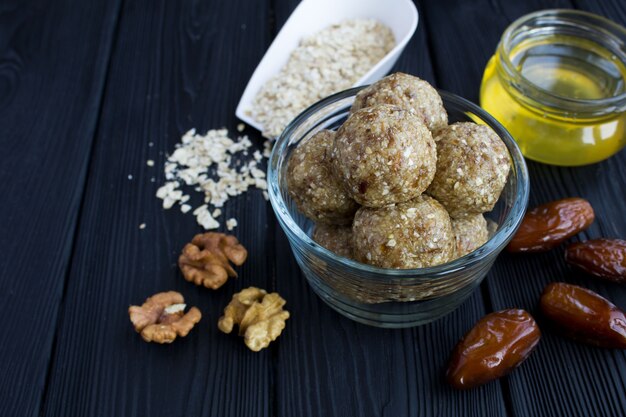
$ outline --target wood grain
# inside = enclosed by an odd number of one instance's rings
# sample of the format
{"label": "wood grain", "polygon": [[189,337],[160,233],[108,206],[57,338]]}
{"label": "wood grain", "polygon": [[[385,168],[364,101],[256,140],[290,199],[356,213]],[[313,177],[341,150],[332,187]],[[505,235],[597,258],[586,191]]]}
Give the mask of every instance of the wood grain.
{"label": "wood grain", "polygon": [[57,2],[11,0],[0,3],[0,175],[0,252],[0,311],[3,321],[0,343],[0,416],[38,416],[46,378],[74,237],[92,142],[98,120],[98,115],[117,15],[119,1],[101,2],[73,2],[61,0]]}
{"label": "wood grain", "polygon": [[[323,303],[309,287],[291,255],[287,240],[282,231],[278,230],[276,241],[277,289],[287,300],[292,316],[285,332],[276,345],[276,394],[279,416],[456,416],[506,416],[505,403],[498,383],[465,393],[455,392],[442,380],[449,353],[456,342],[485,312],[481,294],[477,292],[454,313],[434,323],[414,329],[400,330],[386,330],[361,325],[344,318]],[[408,45],[395,69],[417,75],[431,82],[436,82],[430,59],[425,27],[430,23],[422,19],[416,35]],[[296,5],[294,1],[276,1],[277,24],[278,28]]]}
{"label": "wood grain", "polygon": [[[626,412],[626,402],[624,377],[626,370],[623,352],[601,350],[577,345],[555,335],[555,331],[542,320],[535,308],[540,294],[546,283],[563,280],[585,285],[607,296],[626,308],[626,290],[613,285],[594,283],[570,271],[563,259],[563,247],[545,254],[512,256],[508,254],[501,255],[485,283],[494,310],[515,307],[524,308],[534,313],[540,321],[543,337],[538,349],[522,366],[503,381],[511,402],[511,416],[620,416]],[[455,62],[467,62],[464,72],[452,72],[450,76],[442,75],[442,86],[477,101],[478,88],[484,64],[493,52],[503,29],[515,19],[537,9],[573,6],[565,1],[541,1],[525,2],[483,1],[464,7],[465,3],[448,2],[447,15],[450,29],[445,29],[446,39],[436,43],[435,56],[440,74]],[[626,235],[626,223],[624,216],[618,215],[624,208],[624,166],[626,154],[622,152],[606,162],[587,167],[568,169],[528,162],[531,181],[530,206],[562,197],[579,196],[589,199],[596,210],[597,221],[582,237],[621,236]],[[430,22],[444,18],[442,9],[434,8],[427,16]],[[595,2],[589,1],[596,12],[620,10],[614,5],[605,10]],[[612,13],[611,17],[624,23],[623,10],[621,16]],[[475,33],[480,31],[481,35],[468,38],[463,32]],[[490,6],[495,13],[484,13]],[[439,38],[433,33],[429,33],[433,39]],[[577,2],[578,6],[584,7],[584,2]]]}
{"label": "wood grain", "polygon": [[[236,216],[240,224],[234,232],[249,250],[250,258],[239,271],[241,276],[215,292],[189,284],[181,276],[175,263],[182,246],[201,230],[191,214],[184,215],[177,209],[164,211],[154,192],[163,181],[162,162],[186,130],[196,126],[199,132],[226,126],[236,135],[234,109],[246,82],[269,43],[267,4],[242,0],[225,2],[125,1],[111,65],[87,188],[60,326],[44,414],[48,416],[147,416],[265,416],[271,414],[271,351],[252,354],[237,335],[224,335],[217,330],[217,320],[235,290],[252,285],[269,287],[269,260],[265,254],[268,205],[258,190],[228,202],[223,219]],[[197,327],[184,339],[165,346],[144,343],[133,330],[127,314],[128,305],[141,303],[151,294],[166,290],[181,291],[189,305],[198,306],[204,315]],[[155,160],[155,167],[146,166],[147,159]]]}
{"label": "wood grain", "polygon": [[[544,336],[536,353],[509,377],[468,392],[455,392],[441,380],[450,351],[458,339],[487,311],[519,306],[535,313],[539,294],[548,281],[563,280],[587,286],[626,308],[626,288],[596,281],[565,266],[562,247],[543,255],[501,256],[479,290],[455,312],[429,325],[407,330],[384,330],[353,323],[326,306],[310,289],[295,262],[286,239],[262,195],[257,190],[228,202],[222,220],[236,216],[240,225],[234,232],[251,253],[237,278],[215,293],[183,281],[175,263],[181,247],[201,230],[190,214],[163,210],[154,193],[163,180],[161,165],[186,130],[228,127],[236,135],[234,109],[248,79],[279,28],[299,2],[295,0],[219,1],[116,0],[87,2],[10,0],[0,3],[0,141],[6,151],[0,157],[0,190],[8,197],[0,206],[0,310],[6,317],[0,350],[0,415],[91,416],[489,416],[621,416],[626,414],[626,359],[623,352],[588,348],[562,338],[536,313]],[[589,10],[626,24],[626,4],[617,0],[529,0],[521,2],[498,0],[444,0],[420,2],[420,26],[395,68],[415,75],[476,102],[482,71],[506,26],[520,15],[543,8],[572,7]],[[588,197],[596,210],[596,222],[578,238],[626,236],[624,189],[626,185],[626,151],[590,167],[567,169],[531,163],[531,205],[566,196]],[[234,292],[251,284],[282,293],[292,316],[279,340],[260,353],[250,353],[237,336],[220,334],[215,323]],[[165,347],[144,343],[133,330],[127,316],[127,307],[163,290],[177,290],[204,313],[203,319],[187,338]],[[246,130],[258,147],[262,142],[258,132]]]}

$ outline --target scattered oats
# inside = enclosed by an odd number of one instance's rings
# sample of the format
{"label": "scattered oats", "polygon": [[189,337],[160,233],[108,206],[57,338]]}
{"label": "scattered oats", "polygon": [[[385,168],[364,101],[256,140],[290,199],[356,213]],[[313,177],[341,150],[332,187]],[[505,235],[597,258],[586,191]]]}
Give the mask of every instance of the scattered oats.
{"label": "scattered oats", "polygon": [[232,231],[238,224],[237,220],[235,218],[231,218],[226,221],[226,226],[228,231]]}
{"label": "scattered oats", "polygon": [[147,160],[146,162],[147,166],[152,167],[153,167],[155,163],[154,162],[153,160]]}
{"label": "scattered oats", "polygon": [[156,183],[156,178],[155,177],[151,177],[150,180],[150,182],[154,183],[155,181]]}
{"label": "scattered oats", "polygon": [[266,201],[269,201],[269,196],[267,192],[268,191],[263,191],[263,196]]}
{"label": "scattered oats", "polygon": [[171,182],[167,183],[159,188],[156,193],[156,197],[162,199],[166,198],[166,197],[175,187],[175,183]]}
{"label": "scattered oats", "polygon": [[154,145],[154,143],[153,142],[149,142],[148,145],[149,147],[153,147]]}
{"label": "scattered oats", "polygon": [[243,132],[245,129],[245,124],[241,123],[240,122],[237,126],[237,131],[239,132]]}
{"label": "scattered oats", "polygon": [[273,146],[273,142],[269,140],[266,140],[264,143],[263,157],[270,159],[268,158],[270,158]]}
{"label": "scattered oats", "polygon": [[260,189],[265,190],[267,190],[267,184],[266,180],[258,178],[256,178],[254,182],[255,186]]}
{"label": "scattered oats", "polygon": [[128,176],[129,181],[130,180],[134,179],[133,178],[133,177],[130,173]]}
{"label": "scattered oats", "polygon": [[176,201],[180,201],[182,199],[183,195],[182,191],[180,190],[175,190],[171,192],[170,192],[168,196],[170,198]]}
{"label": "scattered oats", "polygon": [[208,206],[205,204],[198,207],[194,210],[192,214],[197,216],[200,212],[209,210],[208,209]]}
{"label": "scattered oats", "polygon": [[[164,163],[164,171],[166,183],[157,190],[156,196],[163,200],[163,207],[168,209],[178,202],[181,206],[181,212],[186,213],[194,209],[190,204],[186,204],[190,199],[190,195],[184,194],[181,185],[183,184],[203,194],[205,203],[192,211],[198,223],[206,229],[216,229],[221,225],[215,220],[223,213],[220,209],[230,198],[243,194],[252,186],[262,190],[266,199],[267,180],[265,172],[258,166],[264,155],[270,153],[272,144],[266,141],[264,145],[263,155],[259,150],[252,149],[254,145],[246,135],[234,139],[230,138],[227,129],[209,130],[205,135],[197,134],[194,128],[182,135],[181,141]],[[247,157],[250,152],[253,157]]]}
{"label": "scattered oats", "polygon": [[196,216],[197,222],[207,230],[219,228],[220,224],[214,219],[208,211],[206,207],[204,209],[199,211]]}
{"label": "scattered oats", "polygon": [[388,53],[395,45],[395,39],[390,29],[373,19],[353,19],[340,22],[302,39],[298,47],[293,51],[284,67],[260,89],[253,101],[252,106],[247,112],[252,118],[263,125],[263,136],[270,138],[276,138],[293,118],[311,104],[333,93],[344,90],[350,87]]}
{"label": "scattered oats", "polygon": [[265,178],[266,175],[265,172],[255,167],[252,167],[250,170],[251,173],[254,178]]}
{"label": "scattered oats", "polygon": [[142,223],[139,225],[139,229],[144,229],[146,228],[146,224],[145,223]]}
{"label": "scattered oats", "polygon": [[163,200],[163,208],[166,209],[170,209],[176,202],[176,200],[169,197],[165,197]]}

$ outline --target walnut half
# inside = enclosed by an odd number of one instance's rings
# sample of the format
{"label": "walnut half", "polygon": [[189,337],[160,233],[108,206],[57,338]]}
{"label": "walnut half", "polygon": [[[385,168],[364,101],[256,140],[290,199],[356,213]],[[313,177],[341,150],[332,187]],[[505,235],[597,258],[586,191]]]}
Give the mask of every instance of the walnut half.
{"label": "walnut half", "polygon": [[166,343],[170,343],[175,340],[177,336],[185,337],[198,321],[199,322],[202,316],[200,310],[193,306],[185,315],[184,312],[185,306],[183,297],[179,292],[170,291],[156,294],[146,300],[142,306],[129,306],[129,310],[130,319],[133,324],[136,331],[141,334],[142,338],[147,342]]}
{"label": "walnut half", "polygon": [[178,261],[182,274],[187,281],[213,289],[218,289],[226,282],[229,277],[237,277],[237,274],[229,262],[240,267],[244,263],[247,257],[247,251],[238,241],[236,237],[214,232],[196,235],[183,249]]}
{"label": "walnut half", "polygon": [[282,309],[286,302],[278,293],[267,294],[265,290],[254,287],[250,287],[234,294],[231,301],[224,310],[224,315],[218,320],[218,328],[225,333],[231,333],[235,324],[239,324],[239,335],[244,337],[245,344],[253,351],[257,352],[266,347],[280,335],[285,326],[285,322],[290,316],[289,312]]}

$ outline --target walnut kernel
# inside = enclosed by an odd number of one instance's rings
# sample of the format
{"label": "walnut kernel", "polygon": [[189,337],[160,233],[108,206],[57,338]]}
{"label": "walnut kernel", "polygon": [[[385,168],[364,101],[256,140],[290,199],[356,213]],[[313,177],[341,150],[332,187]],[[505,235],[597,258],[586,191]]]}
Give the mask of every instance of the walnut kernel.
{"label": "walnut kernel", "polygon": [[193,306],[185,315],[184,310],[186,306],[183,296],[179,292],[170,291],[156,294],[149,298],[140,306],[129,306],[129,310],[130,319],[133,324],[136,331],[141,334],[142,338],[147,342],[166,343],[170,343],[175,340],[177,336],[185,337],[198,321],[199,322],[202,316],[200,310]]}
{"label": "walnut kernel", "polygon": [[290,316],[289,312],[282,309],[286,302],[278,293],[268,293],[264,290],[254,287],[250,287],[233,295],[231,302],[224,308],[224,315],[218,320],[218,328],[225,333],[231,333],[235,324],[239,324],[239,335],[244,337],[245,344],[253,351],[257,352],[266,347],[280,335],[285,326],[285,322]]}
{"label": "walnut kernel", "polygon": [[238,241],[236,237],[214,232],[196,235],[183,249],[178,261],[182,274],[187,281],[213,289],[218,289],[226,282],[229,277],[237,277],[237,274],[230,264],[230,262],[240,267],[247,259],[247,251]]}

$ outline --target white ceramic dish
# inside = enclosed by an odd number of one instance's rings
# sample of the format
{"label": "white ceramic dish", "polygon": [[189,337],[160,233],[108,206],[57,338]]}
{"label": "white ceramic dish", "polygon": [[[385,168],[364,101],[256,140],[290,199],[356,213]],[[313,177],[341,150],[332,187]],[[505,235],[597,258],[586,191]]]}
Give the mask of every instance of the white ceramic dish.
{"label": "white ceramic dish", "polygon": [[293,12],[280,31],[254,72],[241,98],[236,110],[236,116],[249,125],[262,131],[262,126],[246,114],[255,96],[263,84],[270,78],[279,72],[286,63],[292,51],[296,48],[303,37],[313,34],[333,24],[338,23],[346,19],[361,18],[374,18],[386,25],[391,29],[396,40],[396,45],[389,53],[353,85],[356,86],[369,84],[381,78],[389,72],[417,28],[418,20],[418,11],[411,0],[303,0]]}

